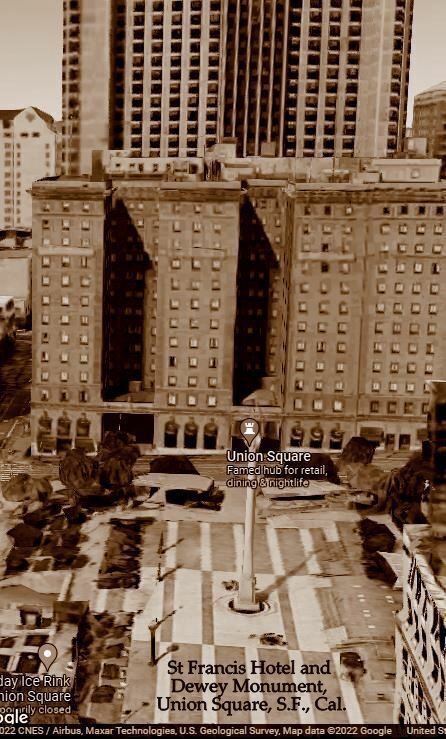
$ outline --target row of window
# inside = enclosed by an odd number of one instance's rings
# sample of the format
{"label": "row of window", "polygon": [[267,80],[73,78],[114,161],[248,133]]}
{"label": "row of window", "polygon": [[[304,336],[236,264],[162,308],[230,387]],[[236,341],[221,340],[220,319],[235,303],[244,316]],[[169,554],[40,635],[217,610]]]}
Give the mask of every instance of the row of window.
{"label": "row of window", "polygon": [[[64,332],[62,332],[59,337],[60,343],[63,344],[70,344],[70,335]],[[80,334],[79,339],[79,343],[84,346],[88,346],[89,342],[89,338],[88,334]],[[44,344],[49,343],[50,336],[48,332],[42,332],[41,337],[41,343]]]}
{"label": "row of window", "polygon": [[[387,401],[387,402],[376,400],[370,401],[370,413],[385,413],[390,415],[397,414],[398,406],[397,401]],[[413,415],[416,413],[416,404],[410,401],[405,401],[403,405],[403,413]],[[425,415],[428,411],[429,403],[424,401],[420,406],[420,415]]]}
{"label": "row of window", "polygon": [[[331,332],[333,329],[333,327],[328,325],[326,322],[318,322],[316,325],[316,329],[318,333],[325,333],[330,330]],[[348,333],[347,332],[349,324],[345,322],[337,322],[337,333],[342,334]],[[307,323],[300,321],[297,325],[297,329],[299,333],[304,333],[307,329]],[[309,330],[314,330],[311,326]]]}
{"label": "row of window", "polygon": [[[86,390],[82,390],[77,393],[77,397],[80,403],[84,403],[89,402],[89,392]],[[72,396],[69,392],[65,390],[61,390],[59,393],[59,402],[68,402]],[[50,391],[43,388],[40,392],[40,401],[48,401],[50,396]]]}
{"label": "row of window", "polygon": [[[72,266],[72,257],[65,255],[61,257],[53,257],[46,255],[41,257],[41,266],[44,268],[48,268],[52,266],[56,266],[59,262],[58,261],[60,258],[60,266],[63,268],[68,268]],[[89,264],[88,257],[82,256],[79,262],[81,268],[88,268]]]}
{"label": "row of window", "polygon": [[[176,393],[169,393],[167,398],[167,402],[169,406],[176,406],[178,402],[178,397]],[[193,395],[187,395],[187,405],[191,407],[196,406],[198,401],[197,396]],[[217,406],[217,397],[213,395],[207,395],[207,404],[209,407],[213,407]]]}
{"label": "row of window", "polygon": [[[404,294],[406,285],[404,283],[398,282],[393,284],[393,292],[396,294]],[[388,285],[385,283],[376,283],[376,292],[380,294],[386,294]],[[412,294],[420,294],[422,291],[422,287],[421,283],[411,283],[412,291],[411,289]],[[439,294],[439,284],[431,283],[429,289],[430,294]]]}
{"label": "row of window", "polygon": [[[397,392],[403,390],[399,386],[397,382],[388,382],[388,392]],[[374,381],[371,385],[372,392],[383,392],[383,384],[378,381]],[[405,383],[404,387],[406,392],[415,392],[415,387],[414,383]],[[428,383],[424,383],[423,387],[423,391],[426,395],[430,392],[430,388]]]}
{"label": "row of window", "polygon": [[[341,294],[350,294],[350,287],[348,283],[342,281],[335,286],[339,286],[339,290]],[[319,286],[319,292],[322,294],[327,294],[330,289],[330,284],[325,282],[321,282]],[[310,292],[310,283],[301,283],[299,287],[301,293],[306,293]],[[314,292],[314,286],[311,287],[311,292]]]}
{"label": "row of window", "polygon": [[[312,409],[315,411],[321,411],[328,410],[328,404],[322,399],[312,399]],[[343,400],[333,400],[330,406],[331,410],[335,412],[343,412],[345,405]],[[302,410],[304,406],[304,401],[300,398],[296,398],[294,401],[294,410]]]}
{"label": "row of window", "polygon": [[[72,285],[72,280],[70,275],[63,274],[60,278],[60,285],[63,287],[68,287]],[[80,276],[80,287],[91,287],[91,278],[88,276]],[[41,286],[50,286],[51,282],[51,277],[47,274],[41,275]]]}
{"label": "row of window", "polygon": [[[406,205],[396,206],[383,206],[382,211],[382,216],[403,215],[415,215],[419,216],[430,215],[443,216],[445,213],[445,207],[442,205],[430,206],[424,205],[412,206]],[[305,216],[322,214],[326,216],[331,216],[341,212],[341,208],[329,205],[322,206],[314,205],[305,205],[303,209]],[[342,208],[343,215],[352,215],[354,212],[354,206],[347,205]]]}
{"label": "row of window", "polygon": [[[63,352],[59,355],[59,359],[61,363],[68,363],[70,357],[67,352]],[[78,361],[82,364],[88,364],[89,360],[89,354],[81,354]],[[45,363],[49,362],[49,352],[45,351],[41,351],[41,362]],[[71,361],[73,358],[71,355]]]}
{"label": "row of window", "polygon": [[[392,310],[394,314],[403,314],[403,303],[397,302],[393,303]],[[420,303],[410,303],[410,312],[413,314],[420,314],[422,307]],[[379,314],[384,314],[386,311],[386,303],[377,303],[375,306],[375,312]],[[428,304],[428,313],[431,315],[436,315],[438,312],[438,306],[435,304]]]}
{"label": "row of window", "polygon": [[[82,383],[87,383],[89,380],[89,374],[86,370],[79,373],[79,381]],[[61,382],[69,382],[69,372],[65,370],[60,372],[59,378]],[[49,382],[49,372],[46,370],[41,370],[41,382]]]}
{"label": "row of window", "polygon": [[[88,247],[92,244],[90,238],[82,238],[79,240],[75,240],[75,243],[72,243],[72,239],[69,237],[62,237],[61,242],[61,246],[75,246]],[[51,239],[45,236],[42,240],[42,245],[46,247],[52,246],[57,248],[60,244],[51,243]]]}
{"label": "row of window", "polygon": [[[427,326],[422,326],[418,323],[408,323],[408,333],[411,335],[419,335],[424,327],[428,335],[435,335],[437,332],[437,323],[428,323]],[[389,324],[393,334],[397,335],[402,333],[403,324],[393,322],[391,328]],[[381,334],[385,332],[385,324],[381,322],[376,322],[374,329],[375,334]]]}
{"label": "row of window", "polygon": [[[203,286],[200,280],[193,280],[189,282],[189,287],[185,289],[200,290]],[[171,290],[175,291],[185,287],[183,283],[183,286],[178,279],[171,278]],[[211,288],[213,291],[217,291],[221,289],[221,285],[219,280],[211,280]]]}
{"label": "row of window", "polygon": [[[178,258],[174,258],[170,260],[170,265],[172,269],[176,269],[185,268],[185,261]],[[192,270],[200,270],[202,265],[201,259],[196,258],[191,258],[191,266]],[[214,271],[219,271],[221,268],[221,259],[211,259],[211,269]],[[208,264],[207,259],[205,263],[206,268],[208,268]]]}
{"label": "row of window", "polygon": [[[198,384],[198,377],[194,376],[189,376],[187,379],[187,385],[190,387],[196,387]],[[209,388],[213,388],[217,387],[217,377],[207,377],[207,384]],[[168,386],[176,386],[178,378],[174,375],[168,375]]]}
{"label": "row of window", "polygon": [[[220,309],[221,305],[220,299],[212,299],[209,304],[210,309],[215,311]],[[200,310],[200,302],[198,298],[194,298],[190,300],[190,308],[193,310]],[[177,299],[170,299],[169,306],[171,310],[178,310],[180,307],[180,301]]]}
{"label": "row of window", "polygon": [[[196,221],[192,223],[192,228],[193,232],[198,233],[202,231],[202,222]],[[172,225],[172,230],[175,232],[180,232],[182,229],[182,225],[180,221],[174,221]],[[213,223],[213,229],[215,233],[221,233],[222,228],[222,224],[218,223]],[[183,225],[189,226],[189,222]]]}
{"label": "row of window", "polygon": [[[63,314],[59,317],[59,321],[61,325],[70,325],[71,319],[68,314]],[[90,321],[90,317],[87,315],[79,315],[80,325],[85,326],[89,325]],[[50,321],[50,317],[49,314],[42,313],[41,320],[42,325],[49,325]]]}
{"label": "row of window", "polygon": [[[178,365],[178,358],[174,355],[170,355],[168,358],[168,364],[169,368],[176,368]],[[198,368],[198,363],[199,361],[197,357],[188,357],[188,366],[191,368]],[[208,367],[211,369],[216,369],[218,366],[218,359],[215,357],[210,357],[208,360]]]}
{"label": "row of window", "polygon": [[[54,201],[54,206],[53,203],[45,202],[42,204],[42,208],[43,212],[50,212],[53,210],[57,210],[59,205],[58,201]],[[66,201],[62,201],[62,207],[63,211],[69,211],[72,209],[73,203]],[[87,202],[82,202],[82,212],[90,212],[91,204]],[[74,209],[77,210],[77,207]]]}

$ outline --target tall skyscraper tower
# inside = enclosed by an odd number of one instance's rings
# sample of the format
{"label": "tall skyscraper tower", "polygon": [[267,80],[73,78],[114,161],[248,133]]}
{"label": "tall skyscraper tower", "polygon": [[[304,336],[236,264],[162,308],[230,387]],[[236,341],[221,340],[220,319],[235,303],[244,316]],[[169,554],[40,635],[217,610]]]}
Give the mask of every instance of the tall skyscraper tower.
{"label": "tall skyscraper tower", "polygon": [[413,0],[65,0],[63,88],[65,171],[76,173],[89,171],[92,149],[123,149],[145,156],[201,156],[206,148],[225,137],[237,138],[238,155],[275,154],[285,156],[347,156],[370,157],[391,155],[401,148],[406,116]]}
{"label": "tall skyscraper tower", "polygon": [[272,151],[280,156],[389,156],[401,147],[406,115],[413,0],[227,0],[227,28],[224,61],[224,119],[223,132],[226,137],[237,137],[239,155],[259,155],[263,144],[270,142]]}
{"label": "tall skyscraper tower", "polygon": [[64,15],[63,103],[65,170],[74,173],[89,172],[92,149],[125,149],[144,156],[195,156],[217,141],[221,38],[222,0],[90,0],[64,0]]}

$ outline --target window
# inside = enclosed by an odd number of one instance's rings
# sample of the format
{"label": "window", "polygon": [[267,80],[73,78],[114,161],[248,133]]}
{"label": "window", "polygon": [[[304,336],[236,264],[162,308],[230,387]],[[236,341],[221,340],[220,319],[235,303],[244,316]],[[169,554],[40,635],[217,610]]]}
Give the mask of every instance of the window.
{"label": "window", "polygon": [[429,374],[429,375],[433,373],[433,365],[429,363],[428,362],[425,366],[425,374]]}
{"label": "window", "polygon": [[390,382],[389,385],[389,391],[392,392],[397,392],[398,388],[398,384],[395,382]]}
{"label": "window", "polygon": [[217,271],[221,269],[221,260],[217,259],[213,259],[211,264],[212,270]]}
{"label": "window", "polygon": [[89,305],[89,297],[87,296],[81,296],[81,300],[80,302],[82,307],[88,307]]}
{"label": "window", "polygon": [[173,310],[179,309],[179,301],[176,299],[170,299],[169,304],[170,309]]}
{"label": "window", "polygon": [[344,362],[337,362],[336,365],[336,372],[340,373],[344,372],[345,368],[345,366]]}
{"label": "window", "polygon": [[193,230],[196,234],[197,233],[201,232],[201,223],[199,222],[194,222],[193,225]]}
{"label": "window", "polygon": [[63,382],[67,382],[68,380],[68,376],[69,376],[67,371],[61,371],[60,376],[60,380]]}
{"label": "window", "polygon": [[68,325],[70,322],[69,316],[67,314],[63,314],[62,316],[61,314],[60,323],[63,325]]}
{"label": "window", "polygon": [[194,368],[196,368],[198,365],[198,359],[195,357],[189,357],[188,363],[189,367]]}
{"label": "window", "polygon": [[385,304],[383,303],[377,303],[375,307],[375,312],[378,313],[385,313]]}
{"label": "window", "polygon": [[81,371],[79,375],[80,381],[81,383],[85,383],[88,382],[89,378],[88,372],[86,371]]}
{"label": "window", "polygon": [[406,392],[414,392],[415,390],[415,384],[411,382],[407,382],[405,386],[406,390]]}
{"label": "window", "polygon": [[210,303],[210,306],[211,310],[218,310],[220,307],[220,299],[212,299]]}
{"label": "window", "polygon": [[440,272],[440,265],[441,264],[433,262],[431,266],[431,273],[434,274],[439,274]]}
{"label": "window", "polygon": [[64,306],[68,306],[70,305],[70,301],[69,296],[65,295],[62,295],[61,298],[61,305]]}
{"label": "window", "polygon": [[386,224],[382,224],[381,227],[381,232],[382,234],[386,234],[390,233],[390,225]]}
{"label": "window", "polygon": [[373,413],[379,413],[379,401],[371,401],[370,404],[370,412]]}
{"label": "window", "polygon": [[303,341],[298,341],[296,345],[296,350],[299,352],[304,352],[306,348],[306,343]]}
{"label": "window", "polygon": [[298,332],[305,332],[307,327],[307,326],[306,322],[300,321],[299,323],[298,321],[297,328]]}
{"label": "window", "polygon": [[333,401],[333,411],[336,412],[342,412],[344,408],[344,402],[341,400],[337,400]]}
{"label": "window", "polygon": [[217,378],[213,377],[208,377],[208,387],[216,387],[217,385]]}
{"label": "window", "polygon": [[430,315],[434,315],[437,314],[438,310],[437,309],[437,305],[435,304],[429,304],[429,313]]}
{"label": "window", "polygon": [[44,351],[42,352],[41,353],[41,361],[44,362],[48,362],[49,360],[49,356],[48,352]]}
{"label": "window", "polygon": [[[322,391],[323,389],[323,382],[319,380],[317,381],[315,381],[314,386],[315,391]],[[303,385],[303,381],[301,381],[302,383]]]}
{"label": "window", "polygon": [[89,316],[85,315],[81,315],[80,320],[81,325],[89,325]]}
{"label": "window", "polygon": [[326,342],[324,341],[318,341],[316,344],[316,351],[320,353],[322,353],[326,351]]}
{"label": "window", "polygon": [[43,256],[41,260],[41,266],[44,267],[50,267],[51,263],[51,258],[48,256]]}
{"label": "window", "polygon": [[181,260],[179,259],[172,259],[171,262],[171,267],[174,269],[180,269],[181,265]]}
{"label": "window", "polygon": [[217,400],[216,396],[212,395],[209,395],[207,398],[207,402],[208,406],[213,407],[215,407],[217,404]]}
{"label": "window", "polygon": [[175,386],[177,383],[177,377],[175,376],[169,375],[168,378],[168,385],[171,386]]}
{"label": "window", "polygon": [[300,398],[294,400],[294,409],[297,410],[302,410],[303,406],[303,402]]}
{"label": "window", "polygon": [[320,302],[319,305],[319,313],[322,314],[328,314],[329,312],[329,303],[327,302]]}
{"label": "window", "polygon": [[50,277],[47,275],[43,275],[41,278],[41,285],[44,286],[49,286],[50,284]]}
{"label": "window", "polygon": [[[399,227],[399,233],[401,234],[405,234],[408,232],[408,228],[406,224],[400,224]],[[417,231],[417,233],[420,233],[418,230]]]}
{"label": "window", "polygon": [[209,358],[208,366],[212,369],[216,369],[218,365],[218,361],[217,358],[213,357],[211,357],[212,358]]}
{"label": "window", "polygon": [[80,336],[80,344],[83,345],[88,345],[89,341],[88,335],[84,335],[84,334]]}
{"label": "window", "polygon": [[41,371],[41,381],[43,382],[47,382],[49,378],[49,374],[48,371]]}
{"label": "window", "polygon": [[347,349],[346,344],[347,343],[342,342],[338,342],[337,345],[337,352],[340,353],[345,353]]}
{"label": "window", "polygon": [[187,398],[187,405],[190,406],[196,406],[197,402],[197,399],[195,395],[188,395]]}
{"label": "window", "polygon": [[383,348],[383,346],[381,342],[374,342],[373,347],[373,351],[376,353],[381,353]]}
{"label": "window", "polygon": [[188,386],[191,387],[196,387],[198,383],[198,378],[195,376],[189,376],[188,379]]}
{"label": "window", "polygon": [[322,411],[323,409],[323,400],[317,399],[315,400],[313,400],[312,406],[314,411]]}
{"label": "window", "polygon": [[407,244],[403,243],[399,243],[397,248],[399,253],[406,253],[407,251]]}
{"label": "window", "polygon": [[438,294],[439,292],[439,285],[437,284],[432,283],[430,286],[430,293],[433,294]]}
{"label": "window", "polygon": [[91,283],[91,279],[90,278],[85,276],[86,277],[81,277],[80,283],[81,287],[89,287]]}
{"label": "window", "polygon": [[372,371],[375,373],[377,373],[381,372],[382,368],[382,363],[377,361],[374,361],[372,364]]}
{"label": "window", "polygon": [[390,414],[396,414],[397,410],[397,405],[396,401],[388,401],[387,406],[387,413]]}
{"label": "window", "polygon": [[168,395],[168,405],[171,406],[175,406],[177,403],[177,398],[176,394],[170,393]]}
{"label": "window", "polygon": [[380,392],[381,388],[381,382],[377,381],[373,381],[375,382],[372,382],[372,392]]}
{"label": "window", "polygon": [[299,302],[298,305],[298,311],[302,313],[306,313],[307,311],[307,303],[305,302]]}
{"label": "window", "polygon": [[174,232],[180,232],[181,230],[181,226],[179,221],[174,221],[172,227]]}
{"label": "window", "polygon": [[317,329],[319,333],[325,333],[327,330],[327,323],[323,322],[319,322],[317,325]]}
{"label": "window", "polygon": [[435,323],[428,323],[427,328],[427,334],[430,335],[435,335],[436,333],[436,329],[437,327]]}
{"label": "window", "polygon": [[81,225],[81,230],[86,231],[90,230],[90,222],[87,220],[82,220]]}
{"label": "window", "polygon": [[200,309],[199,308],[199,300],[195,298],[190,300],[190,305],[191,309],[196,310]]}
{"label": "window", "polygon": [[41,298],[41,304],[44,305],[49,305],[50,303],[50,297],[45,295],[44,294]]}
{"label": "window", "polygon": [[346,334],[347,332],[347,328],[348,324],[344,322],[339,322],[337,325],[337,330],[339,334]]}
{"label": "window", "polygon": [[218,339],[216,338],[210,338],[209,341],[209,348],[215,349],[218,348]]}
{"label": "window", "polygon": [[42,401],[48,401],[49,397],[49,393],[48,390],[41,390],[40,395],[41,402]]}

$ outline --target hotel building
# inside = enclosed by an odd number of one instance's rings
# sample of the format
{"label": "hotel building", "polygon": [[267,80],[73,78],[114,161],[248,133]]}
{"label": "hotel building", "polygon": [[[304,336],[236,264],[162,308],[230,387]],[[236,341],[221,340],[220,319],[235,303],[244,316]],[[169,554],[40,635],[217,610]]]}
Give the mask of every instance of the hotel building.
{"label": "hotel building", "polygon": [[443,82],[415,96],[414,104],[413,125],[412,134],[414,137],[425,138],[427,142],[427,155],[432,157],[441,158],[443,161],[443,170],[446,165],[446,82]]}
{"label": "hotel building", "polygon": [[30,228],[32,221],[32,201],[29,191],[34,180],[47,176],[53,176],[55,172],[55,143],[56,135],[53,129],[53,119],[47,114],[34,107],[17,110],[0,110],[0,229],[15,228]]}
{"label": "hotel building", "polygon": [[134,156],[167,157],[201,157],[209,147],[228,138],[236,139],[239,156],[267,154],[295,157],[351,156],[362,157],[385,157],[402,149],[407,103],[413,0],[210,0],[64,0],[63,105],[63,171],[78,174],[90,172],[92,150],[129,149]]}
{"label": "hotel building", "polygon": [[[186,448],[226,448],[249,406],[260,405],[265,434],[287,446],[292,445],[295,426],[300,424],[302,445],[311,446],[314,426],[325,449],[360,433],[392,448],[416,446],[426,434],[427,382],[441,373],[446,357],[446,330],[438,318],[446,309],[445,291],[441,279],[446,246],[445,185],[438,181],[439,160],[349,160],[350,170],[335,167],[333,160],[316,160],[310,177],[307,160],[264,158],[236,159],[233,148],[205,160],[137,159],[110,151],[104,159],[108,180],[98,170],[92,178],[63,178],[34,184],[34,315],[36,319],[32,410],[35,451],[41,412],[51,413],[54,431],[59,413],[71,414],[73,424],[82,410],[90,420],[93,447],[106,430],[121,428],[133,432],[140,444]],[[49,447],[58,448],[55,433]]]}

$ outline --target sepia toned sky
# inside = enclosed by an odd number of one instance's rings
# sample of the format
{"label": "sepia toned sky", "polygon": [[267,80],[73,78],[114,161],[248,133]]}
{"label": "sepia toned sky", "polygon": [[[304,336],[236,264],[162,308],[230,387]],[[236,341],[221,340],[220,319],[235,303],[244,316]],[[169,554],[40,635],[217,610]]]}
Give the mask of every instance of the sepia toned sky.
{"label": "sepia toned sky", "polygon": [[[61,118],[61,66],[62,44],[62,0],[0,0],[0,108],[17,108],[34,105],[43,109],[57,119]],[[415,4],[408,123],[412,122],[413,95],[446,79],[446,47],[445,40],[446,18],[446,0],[415,0]]]}

